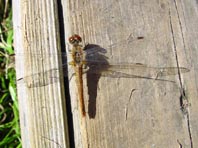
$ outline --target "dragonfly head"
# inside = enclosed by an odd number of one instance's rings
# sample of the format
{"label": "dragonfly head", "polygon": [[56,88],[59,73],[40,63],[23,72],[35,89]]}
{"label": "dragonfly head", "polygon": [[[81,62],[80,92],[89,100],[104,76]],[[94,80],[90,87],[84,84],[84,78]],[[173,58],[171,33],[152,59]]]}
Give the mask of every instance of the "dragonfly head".
{"label": "dragonfly head", "polygon": [[73,45],[76,45],[80,43],[81,41],[82,43],[82,39],[79,35],[76,34],[72,35],[69,39],[69,43]]}

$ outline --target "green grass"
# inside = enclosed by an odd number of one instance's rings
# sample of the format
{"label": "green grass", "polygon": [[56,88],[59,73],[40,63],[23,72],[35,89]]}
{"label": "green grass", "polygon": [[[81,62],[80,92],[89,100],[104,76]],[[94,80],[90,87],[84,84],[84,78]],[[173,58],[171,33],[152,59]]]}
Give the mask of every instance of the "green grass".
{"label": "green grass", "polygon": [[13,39],[12,18],[11,5],[10,1],[7,3],[3,1],[4,3],[3,5],[1,0],[0,3],[0,148],[18,148],[22,147],[21,142],[20,134],[19,119],[18,105],[16,91],[16,76],[13,62],[13,57],[11,56],[14,52],[13,47]]}

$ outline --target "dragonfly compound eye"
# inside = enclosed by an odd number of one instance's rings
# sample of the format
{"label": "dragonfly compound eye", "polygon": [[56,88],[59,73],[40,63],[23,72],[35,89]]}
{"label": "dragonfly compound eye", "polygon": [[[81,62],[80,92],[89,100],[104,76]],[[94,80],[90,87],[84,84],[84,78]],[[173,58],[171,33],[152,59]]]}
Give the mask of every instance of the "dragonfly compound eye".
{"label": "dragonfly compound eye", "polygon": [[69,38],[69,42],[72,44],[77,44],[81,42],[82,40],[82,39],[79,35],[75,34]]}
{"label": "dragonfly compound eye", "polygon": [[75,40],[78,40],[80,43],[82,40],[82,39],[79,35],[75,34],[74,35]]}

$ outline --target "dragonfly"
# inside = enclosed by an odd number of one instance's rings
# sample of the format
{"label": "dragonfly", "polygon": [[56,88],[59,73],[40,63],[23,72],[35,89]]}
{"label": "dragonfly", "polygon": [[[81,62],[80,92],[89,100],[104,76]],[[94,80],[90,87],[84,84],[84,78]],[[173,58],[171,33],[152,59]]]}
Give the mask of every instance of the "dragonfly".
{"label": "dragonfly", "polygon": [[[74,75],[76,79],[76,84],[78,91],[79,105],[81,114],[84,118],[86,115],[83,90],[83,73],[99,75],[104,77],[119,78],[138,78],[162,81],[175,82],[169,80],[161,79],[161,77],[171,75],[176,75],[179,73],[184,73],[189,72],[189,69],[182,67],[154,67],[148,66],[144,64],[138,63],[117,63],[113,64],[108,62],[108,57],[103,56],[106,52],[106,50],[97,45],[88,44],[83,47],[82,43],[82,39],[79,35],[75,34],[68,38],[70,44],[72,45],[72,49],[70,51],[72,60],[68,63],[73,67],[74,71]],[[29,88],[45,86],[58,81],[59,79],[58,77],[59,73],[58,69],[52,69],[42,73],[38,73],[18,79],[18,81],[24,80]],[[123,70],[132,70],[133,74],[124,73]],[[146,73],[154,73],[155,76],[153,77]],[[137,37],[137,40],[141,40],[145,37]],[[66,66],[67,68],[67,63],[62,66]],[[66,73],[63,75],[68,76],[68,74]],[[116,46],[115,44],[110,47]],[[120,43],[123,41],[119,42]]]}

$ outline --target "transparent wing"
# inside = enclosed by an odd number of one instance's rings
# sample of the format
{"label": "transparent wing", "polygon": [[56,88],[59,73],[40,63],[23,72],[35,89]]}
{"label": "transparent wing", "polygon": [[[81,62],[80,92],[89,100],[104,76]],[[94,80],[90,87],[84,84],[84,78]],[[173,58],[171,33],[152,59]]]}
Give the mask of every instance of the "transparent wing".
{"label": "transparent wing", "polygon": [[[108,60],[110,59],[103,54],[107,53],[107,49],[105,49],[97,45],[91,44],[87,44],[84,49],[85,53],[85,58],[87,62],[86,66],[89,68],[85,71],[89,74],[97,74],[101,76],[107,77],[118,78],[137,78],[152,79],[159,80],[159,77],[171,75],[177,75],[180,71],[180,73],[184,73],[189,71],[189,69],[182,67],[151,67],[143,64],[137,63],[109,63]],[[42,73],[37,73],[31,76],[28,76],[24,78],[22,78],[18,81],[20,81],[24,80],[28,87],[35,87],[44,86],[49,84],[54,83],[59,79],[58,74],[58,69],[52,69]],[[112,47],[128,44],[134,41],[135,39],[129,36],[130,37],[126,40],[121,41],[111,45],[110,44],[108,48],[114,48]],[[61,53],[62,59],[63,59],[67,58],[66,53]],[[54,56],[56,55],[52,53],[48,54],[44,56],[48,56],[47,57]],[[66,69],[63,75],[68,76],[68,73]],[[37,56],[40,54],[36,53],[31,53],[31,55],[35,55]],[[136,40],[139,40],[144,38],[142,37],[138,37],[140,38],[136,38]],[[64,67],[68,67],[66,62],[63,66]],[[15,53],[18,54],[20,57],[20,53]]]}
{"label": "transparent wing", "polygon": [[50,84],[55,83],[59,80],[59,74],[58,69],[52,69],[50,70],[49,70],[45,72],[37,73],[29,76],[23,77],[25,78],[20,78],[16,81],[18,81],[17,83],[20,85],[23,81],[26,85],[26,86],[30,88],[37,87],[45,86]]}
{"label": "transparent wing", "polygon": [[[146,65],[138,63],[134,63],[128,64],[130,63],[124,64],[126,63],[118,64],[112,64],[105,62],[95,61],[93,60],[89,61],[91,60],[87,61],[87,65],[85,65],[89,68],[87,70],[86,68],[84,73],[92,74],[96,74],[104,77],[119,78],[134,78],[151,79],[165,81],[167,80],[161,79],[161,77],[171,75],[176,75],[180,72],[181,73],[185,73],[190,71],[189,69],[182,67],[179,68],[175,67],[150,67]],[[52,69],[42,73],[37,73],[33,75],[22,78],[18,81],[24,80],[27,86],[28,87],[38,87],[48,85],[57,82],[59,79],[58,75],[59,77],[58,69]],[[66,69],[64,71],[64,76],[68,77],[68,73]],[[66,65],[65,63],[63,67],[67,67],[67,63]]]}
{"label": "transparent wing", "polygon": [[[112,64],[107,62],[103,62],[95,61],[91,60],[93,61],[87,61],[89,68],[89,73],[101,74],[103,76],[111,76],[115,78],[125,77],[127,78],[136,77],[144,78],[153,77],[158,78],[164,76],[172,75],[176,75],[179,73],[185,73],[191,71],[188,69],[183,67],[177,68],[179,67],[150,67],[146,65],[139,63],[130,63]],[[125,72],[125,73],[122,72],[126,71]]]}

